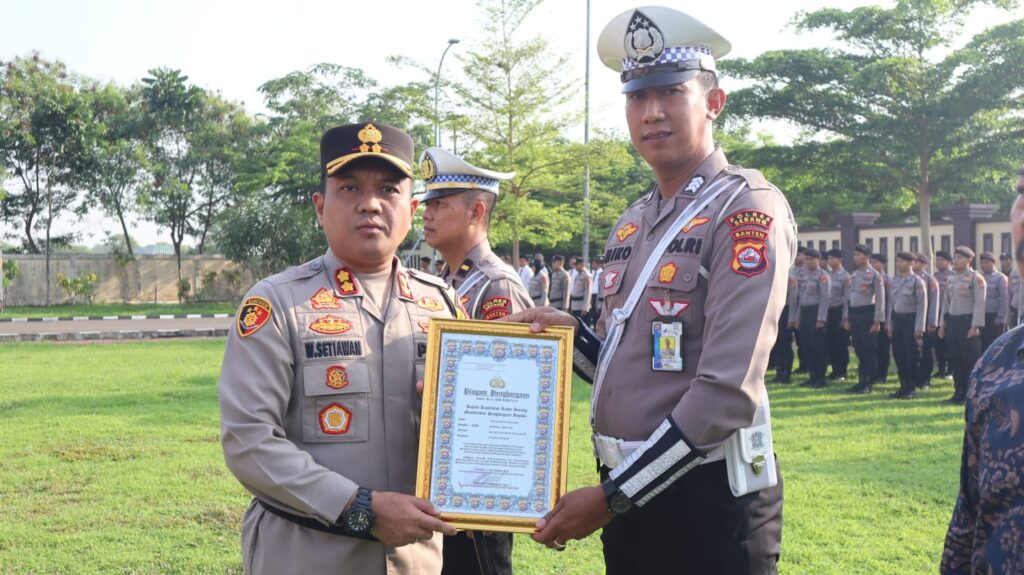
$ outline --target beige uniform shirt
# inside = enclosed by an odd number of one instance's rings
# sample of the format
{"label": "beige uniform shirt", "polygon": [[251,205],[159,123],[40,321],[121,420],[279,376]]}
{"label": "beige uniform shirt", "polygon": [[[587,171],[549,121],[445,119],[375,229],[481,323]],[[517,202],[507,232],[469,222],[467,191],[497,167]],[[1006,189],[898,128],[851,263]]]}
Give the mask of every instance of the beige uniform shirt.
{"label": "beige uniform shirt", "polygon": [[533,307],[533,303],[518,274],[490,250],[489,242],[485,239],[469,251],[464,262],[454,272],[446,269],[443,277],[456,291],[462,305],[471,319],[484,320],[495,320]]}
{"label": "beige uniform shirt", "polygon": [[829,306],[831,289],[831,275],[820,267],[813,271],[808,269],[804,272],[803,277],[798,283],[798,289],[790,293],[789,310],[789,323],[800,322],[800,308],[813,306],[817,308],[816,321],[827,321],[827,315]]}
{"label": "beige uniform shirt", "polygon": [[953,273],[947,281],[943,313],[940,317],[940,326],[945,326],[946,317],[950,315],[972,315],[971,326],[980,328],[985,326],[985,315],[986,283],[982,275],[972,269],[968,268],[962,273]]}
{"label": "beige uniform shirt", "polygon": [[570,311],[587,313],[590,309],[591,303],[591,287],[592,277],[589,271],[585,270],[581,272],[578,272],[572,284],[570,295]]}
{"label": "beige uniform shirt", "polygon": [[[728,166],[722,150],[716,150],[698,167],[691,181],[668,200],[661,200],[657,190],[630,206],[612,229],[605,251],[628,247],[628,257],[613,258],[604,268],[602,283],[605,298],[602,318],[611,318],[611,310],[622,306],[636,282],[644,282],[646,291],[625,326],[621,341],[607,369],[599,396],[594,398],[595,430],[602,434],[627,440],[648,440],[670,414],[689,443],[706,452],[719,446],[738,429],[749,426],[765,392],[764,374],[786,297],[788,269],[795,247],[795,227],[786,198],[757,171]],[[658,241],[683,209],[716,178],[730,178],[729,191],[746,182],[739,195],[722,194],[691,221],[660,256],[652,278],[640,278],[640,272]],[[666,313],[677,316],[683,325],[684,372],[652,371],[652,322]],[[598,323],[599,336],[605,337],[606,319]]]}
{"label": "beige uniform shirt", "polygon": [[938,283],[939,292],[938,297],[939,305],[938,314],[941,323],[941,318],[946,312],[945,308],[948,283],[954,274],[953,270],[944,270],[946,271],[937,270],[934,275],[935,278]]}
{"label": "beige uniform shirt", "polygon": [[[223,452],[228,468],[255,497],[286,512],[329,524],[337,520],[358,487],[413,494],[417,459],[420,401],[414,384],[423,377],[428,322],[431,317],[453,318],[454,294],[439,278],[402,267],[397,258],[386,316],[365,294],[357,276],[329,251],[324,256],[258,282],[247,294],[228,340],[218,384]],[[433,574],[441,570],[440,534],[429,541],[393,549],[376,542],[312,530],[270,513],[254,502],[244,514],[242,534],[245,573],[400,573]]]}
{"label": "beige uniform shirt", "polygon": [[563,311],[567,311],[569,302],[570,290],[570,277],[567,270],[563,269],[558,271],[552,270],[549,278],[550,284],[548,294],[549,305]]}
{"label": "beige uniform shirt", "polygon": [[528,293],[532,300],[535,307],[543,307],[548,305],[548,277],[541,273],[536,273],[530,280],[528,284]]}
{"label": "beige uniform shirt", "polygon": [[849,298],[850,286],[850,274],[843,268],[841,267],[837,270],[828,269],[831,289],[829,303],[830,308],[843,306],[842,317],[843,320],[848,319],[848,307],[845,305]]}
{"label": "beige uniform shirt", "polygon": [[870,305],[874,305],[874,322],[881,323],[885,321],[887,307],[886,298],[882,275],[872,269],[868,264],[863,267],[855,269],[850,278],[851,285],[849,290],[848,307],[860,307]]}
{"label": "beige uniform shirt", "polygon": [[927,314],[926,325],[928,329],[935,329],[938,325],[938,313],[939,305],[938,301],[940,290],[939,283],[937,279],[923,269],[919,276],[925,283],[927,295]]}
{"label": "beige uniform shirt", "polygon": [[888,325],[892,325],[892,314],[915,313],[914,332],[925,332],[927,316],[927,289],[922,278],[911,272],[906,275],[898,274],[892,278],[892,301],[891,312],[886,321]]}
{"label": "beige uniform shirt", "polygon": [[981,274],[985,277],[986,283],[986,313],[992,313],[996,314],[995,323],[1006,326],[1009,314],[1008,280],[1006,276],[995,269],[992,273],[986,274]]}

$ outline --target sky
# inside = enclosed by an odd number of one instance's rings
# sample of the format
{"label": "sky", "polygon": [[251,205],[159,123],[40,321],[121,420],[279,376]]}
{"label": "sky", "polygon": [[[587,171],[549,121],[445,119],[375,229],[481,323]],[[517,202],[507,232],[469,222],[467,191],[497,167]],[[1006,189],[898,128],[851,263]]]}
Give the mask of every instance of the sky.
{"label": "sky", "polygon": [[[420,72],[388,64],[386,57],[403,54],[434,69],[450,38],[459,38],[444,62],[443,78],[458,78],[461,53],[472,49],[482,39],[481,11],[473,0],[320,1],[316,0],[269,1],[183,0],[160,2],[149,0],[0,0],[0,61],[37,50],[46,58],[63,60],[72,71],[97,79],[128,85],[145,76],[152,67],[180,68],[194,83],[243,104],[253,114],[265,111],[257,88],[265,81],[325,61],[362,69],[384,86],[426,79]],[[600,64],[594,46],[604,25],[620,13],[637,6],[625,0],[591,0],[591,46],[586,45],[586,0],[547,0],[529,17],[523,35],[542,35],[550,42],[552,59],[567,53],[571,59],[563,74],[579,80],[578,106],[584,107],[583,83],[586,51],[591,50],[591,128],[626,131],[618,75]],[[824,34],[798,34],[788,25],[795,13],[828,6],[849,9],[863,4],[887,2],[800,0],[756,1],[718,0],[685,9],[732,41],[731,57],[752,58],[768,50],[823,46],[830,40]],[[84,231],[82,243],[90,245],[101,242],[106,232],[120,230],[115,221],[92,213],[81,220],[65,217],[54,226],[60,231]],[[1012,18],[1024,17],[1024,8],[1011,13],[981,7],[968,18],[968,35]],[[144,244],[167,240],[167,234],[149,223],[137,221],[132,235]],[[787,126],[765,125],[765,131],[786,131]],[[682,7],[680,2],[665,3]]]}

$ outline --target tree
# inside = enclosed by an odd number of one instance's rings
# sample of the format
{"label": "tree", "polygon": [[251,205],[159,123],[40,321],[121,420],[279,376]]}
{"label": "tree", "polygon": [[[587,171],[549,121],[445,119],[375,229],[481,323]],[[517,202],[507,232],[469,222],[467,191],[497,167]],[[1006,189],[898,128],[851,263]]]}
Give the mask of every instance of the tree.
{"label": "tree", "polygon": [[[882,194],[907,191],[918,201],[923,251],[931,252],[931,201],[942,193],[947,200],[984,197],[1006,187],[993,173],[1008,173],[1023,151],[1024,127],[1019,118],[1024,109],[1024,20],[1009,21],[980,33],[960,48],[951,47],[962,31],[967,14],[980,3],[1008,9],[1018,6],[1015,0],[898,0],[893,8],[870,6],[847,11],[831,8],[798,14],[793,21],[797,30],[829,30],[836,38],[839,47],[768,52],[751,61],[740,59],[723,61],[723,68],[732,75],[753,80],[756,84],[732,94],[730,108],[738,118],[767,117],[788,120],[809,130],[822,145],[851,152],[841,168],[845,181],[880,184]],[[828,187],[816,190],[818,194],[838,193]]]}
{"label": "tree", "polygon": [[[552,56],[548,43],[541,36],[521,41],[519,29],[541,0],[479,0],[478,5],[483,11],[482,24],[484,40],[476,45],[480,47],[461,58],[466,81],[451,84],[470,117],[464,132],[477,144],[467,156],[476,163],[501,171],[515,171],[516,177],[501,184],[502,196],[497,206],[491,232],[497,238],[508,238],[511,242],[513,259],[519,258],[519,241],[548,240],[553,244],[571,230],[572,212],[567,206],[568,191],[559,188],[558,175],[569,166],[582,163],[582,148],[568,145],[563,134],[578,118],[562,111],[576,91],[576,86],[561,73],[567,66],[567,56]],[[555,204],[543,204],[531,196],[540,191],[561,196]]]}
{"label": "tree", "polygon": [[12,172],[22,186],[20,192],[12,192],[3,200],[3,219],[21,221],[25,235],[25,246],[30,253],[41,253],[33,233],[40,227],[45,231],[47,294],[46,302],[49,306],[51,293],[50,260],[54,239],[65,241],[69,238],[50,238],[53,220],[62,212],[72,207],[78,197],[76,186],[81,177],[88,169],[88,151],[100,128],[92,120],[87,94],[95,89],[91,82],[70,74],[63,63],[43,60],[37,53],[29,57],[20,57],[3,64],[3,74],[0,78],[0,165]]}

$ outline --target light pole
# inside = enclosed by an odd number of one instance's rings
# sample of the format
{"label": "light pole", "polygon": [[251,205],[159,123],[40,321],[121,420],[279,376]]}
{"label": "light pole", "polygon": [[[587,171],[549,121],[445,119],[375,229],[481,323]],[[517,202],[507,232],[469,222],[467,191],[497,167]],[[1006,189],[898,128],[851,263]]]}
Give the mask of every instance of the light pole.
{"label": "light pole", "polygon": [[440,125],[438,107],[439,91],[441,72],[445,56],[453,45],[459,43],[460,40],[456,38],[450,38],[448,43],[440,59],[437,73],[435,77],[434,114],[435,118],[435,129],[434,146],[440,146]]}
{"label": "light pole", "polygon": [[589,253],[590,231],[590,184],[589,129],[590,89],[590,28],[591,2],[587,0],[586,5],[585,87],[584,148],[585,157],[583,190],[584,210],[583,216],[584,222],[584,227],[582,253],[585,262],[589,265],[590,259]]}

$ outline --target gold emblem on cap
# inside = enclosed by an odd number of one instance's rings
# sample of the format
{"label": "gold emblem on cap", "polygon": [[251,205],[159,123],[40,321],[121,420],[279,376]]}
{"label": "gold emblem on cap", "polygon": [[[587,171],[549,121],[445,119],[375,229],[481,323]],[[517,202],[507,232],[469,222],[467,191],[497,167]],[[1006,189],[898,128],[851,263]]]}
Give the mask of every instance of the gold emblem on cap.
{"label": "gold emblem on cap", "polygon": [[436,172],[435,165],[431,157],[428,155],[426,155],[421,163],[421,169],[423,176],[424,180],[431,180],[435,176]]}
{"label": "gold emblem on cap", "polygon": [[379,144],[383,137],[381,132],[372,124],[368,124],[358,132],[357,136],[362,143],[359,148],[360,152],[365,153],[370,152],[379,153],[383,150]]}

